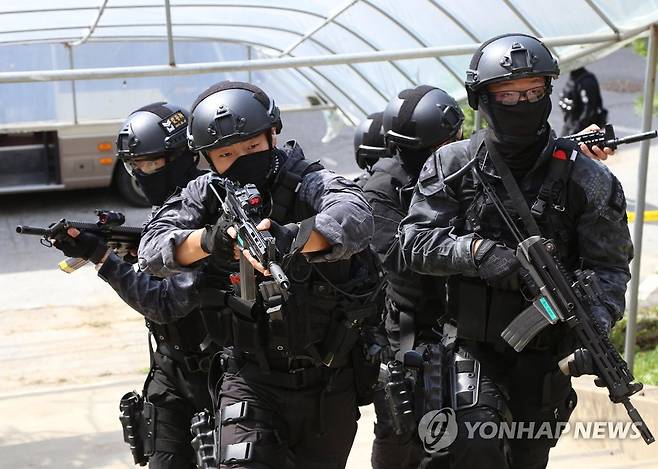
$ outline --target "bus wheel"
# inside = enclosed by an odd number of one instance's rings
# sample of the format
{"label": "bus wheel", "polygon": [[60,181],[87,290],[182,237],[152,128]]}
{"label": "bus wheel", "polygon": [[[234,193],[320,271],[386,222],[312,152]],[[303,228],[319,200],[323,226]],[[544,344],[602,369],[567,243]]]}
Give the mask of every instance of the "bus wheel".
{"label": "bus wheel", "polygon": [[132,205],[140,207],[148,207],[152,205],[149,202],[136,180],[130,176],[122,164],[118,164],[116,170],[115,179],[118,191],[124,199]]}

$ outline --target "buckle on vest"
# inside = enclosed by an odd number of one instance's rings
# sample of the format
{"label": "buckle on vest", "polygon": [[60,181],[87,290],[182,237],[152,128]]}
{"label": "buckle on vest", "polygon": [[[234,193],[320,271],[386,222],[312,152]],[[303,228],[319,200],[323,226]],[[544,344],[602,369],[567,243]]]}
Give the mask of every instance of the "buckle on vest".
{"label": "buckle on vest", "polygon": [[546,201],[543,200],[538,198],[539,199],[536,199],[531,208],[531,211],[532,215],[538,218],[542,217],[546,207]]}
{"label": "buckle on vest", "polygon": [[227,445],[221,450],[222,456],[220,462],[230,464],[248,462],[252,461],[253,455],[253,442],[243,442],[241,443],[236,443]]}
{"label": "buckle on vest", "polygon": [[184,362],[189,372],[208,372],[210,368],[210,365],[212,357],[210,356],[205,356],[199,359],[195,356],[186,355],[184,358]]}
{"label": "buckle on vest", "polygon": [[239,422],[243,420],[247,417],[249,409],[249,403],[245,401],[240,401],[229,405],[223,408],[221,412],[221,424],[223,425],[231,423]]}

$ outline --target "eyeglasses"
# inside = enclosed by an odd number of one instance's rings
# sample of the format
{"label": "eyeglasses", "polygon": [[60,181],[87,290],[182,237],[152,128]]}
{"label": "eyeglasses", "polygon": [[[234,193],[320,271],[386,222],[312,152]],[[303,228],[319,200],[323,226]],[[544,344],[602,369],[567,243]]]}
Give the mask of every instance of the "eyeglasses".
{"label": "eyeglasses", "polygon": [[132,159],[128,160],[124,160],[124,165],[129,174],[133,176],[140,173],[146,175],[154,174],[161,169],[166,165],[166,159],[163,157],[153,159],[144,159],[136,160]]}
{"label": "eyeglasses", "polygon": [[546,85],[540,86],[523,91],[509,90],[507,91],[491,92],[489,94],[495,102],[503,105],[510,106],[517,105],[523,95],[526,98],[528,102],[533,103],[537,102],[546,96]]}

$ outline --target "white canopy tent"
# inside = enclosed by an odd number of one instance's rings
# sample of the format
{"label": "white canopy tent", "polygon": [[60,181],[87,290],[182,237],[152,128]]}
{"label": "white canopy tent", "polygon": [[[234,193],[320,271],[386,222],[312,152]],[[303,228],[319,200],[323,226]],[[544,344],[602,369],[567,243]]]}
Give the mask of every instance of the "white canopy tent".
{"label": "white canopy tent", "polygon": [[[642,34],[651,36],[645,84],[645,103],[652,103],[655,86],[656,30],[658,0],[553,0],[546,2],[527,0],[208,0],[2,0],[0,10],[0,128],[43,123],[55,125],[119,119],[146,102],[162,99],[182,104],[190,103],[201,90],[220,79],[246,80],[261,86],[280,103],[296,108],[317,105],[335,110],[345,122],[356,123],[368,114],[382,109],[388,99],[402,90],[422,83],[439,86],[457,98],[464,98],[463,80],[470,56],[484,39],[508,32],[522,32],[541,37],[559,59],[563,70],[601,58]],[[649,142],[643,142],[635,225],[636,260],[633,265],[627,358],[633,349]],[[651,107],[645,106],[643,131],[651,127]]]}
{"label": "white canopy tent", "polygon": [[[180,0],[34,0],[30,1],[4,0],[0,6],[0,83],[15,83],[2,89],[9,101],[0,112],[0,124],[37,121],[79,121],[121,118],[137,104],[124,97],[143,94],[182,103],[190,102],[198,90],[222,78],[248,79],[264,87],[278,102],[296,106],[308,105],[308,99],[336,107],[349,122],[356,123],[369,113],[381,109],[388,99],[401,90],[420,83],[436,84],[460,99],[464,97],[463,79],[470,55],[481,42],[500,33],[516,31],[543,37],[566,68],[578,60],[589,61],[606,54],[646,30],[658,17],[658,0],[626,2],[610,0],[556,0],[548,3],[523,0],[348,0],[341,2],[321,0],[208,1]],[[67,85],[53,81],[92,80],[99,81]],[[144,79],[160,75],[158,80]]]}

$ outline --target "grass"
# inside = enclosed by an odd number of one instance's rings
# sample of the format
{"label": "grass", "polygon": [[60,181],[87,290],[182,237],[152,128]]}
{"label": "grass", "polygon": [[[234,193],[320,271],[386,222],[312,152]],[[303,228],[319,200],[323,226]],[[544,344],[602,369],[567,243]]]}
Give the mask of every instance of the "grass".
{"label": "grass", "polygon": [[[637,380],[645,384],[658,385],[658,307],[654,307],[639,311],[636,343],[637,347],[633,374]],[[616,325],[611,332],[611,340],[617,350],[623,354],[625,333],[626,329],[626,317]]]}
{"label": "grass", "polygon": [[636,380],[645,384],[658,385],[658,345],[653,350],[637,352],[635,356],[634,373]]}

